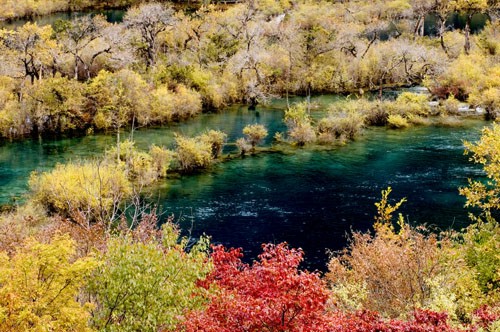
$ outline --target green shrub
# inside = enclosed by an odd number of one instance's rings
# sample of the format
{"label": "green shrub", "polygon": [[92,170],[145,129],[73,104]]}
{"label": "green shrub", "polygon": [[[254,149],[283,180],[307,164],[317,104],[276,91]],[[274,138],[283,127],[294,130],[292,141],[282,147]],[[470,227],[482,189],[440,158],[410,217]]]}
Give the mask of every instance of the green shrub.
{"label": "green shrub", "polygon": [[89,279],[87,289],[95,300],[96,306],[92,308],[91,325],[99,331],[174,331],[177,324],[181,321],[186,310],[198,308],[203,304],[203,291],[196,283],[205,277],[212,267],[207,261],[208,239],[203,236],[196,245],[188,248],[188,239],[179,239],[179,231],[171,224],[167,223],[162,228],[160,239],[139,241],[128,235],[109,239],[106,251],[99,256],[103,262]]}

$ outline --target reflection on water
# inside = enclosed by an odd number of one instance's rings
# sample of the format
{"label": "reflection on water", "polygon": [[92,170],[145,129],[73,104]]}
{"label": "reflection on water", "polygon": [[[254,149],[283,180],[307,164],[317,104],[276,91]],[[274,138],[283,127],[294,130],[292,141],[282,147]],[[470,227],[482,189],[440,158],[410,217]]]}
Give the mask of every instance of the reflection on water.
{"label": "reflection on water", "polygon": [[[481,175],[480,169],[469,163],[463,153],[463,140],[477,140],[484,122],[472,120],[465,128],[420,127],[401,131],[392,131],[381,128],[368,129],[356,142],[328,151],[313,151],[299,148],[285,153],[267,153],[218,164],[205,173],[168,180],[158,184],[158,202],[168,214],[174,214],[186,233],[190,230],[192,236],[197,237],[203,233],[211,235],[214,242],[244,248],[251,258],[257,254],[261,243],[286,241],[295,247],[302,247],[306,253],[306,267],[324,269],[326,260],[325,248],[338,250],[346,244],[345,234],[351,229],[364,231],[371,226],[375,210],[374,203],[378,200],[382,189],[392,185],[394,199],[408,197],[401,211],[410,222],[432,224],[444,228],[450,227],[461,228],[468,223],[463,198],[458,195],[457,188],[467,184],[467,178]],[[26,191],[29,173],[34,170],[49,170],[57,163],[101,154],[114,140],[113,136],[97,135],[70,139],[16,142],[3,144],[0,149],[0,201],[4,203]],[[249,112],[246,107],[234,107],[220,114],[207,114],[186,123],[166,127],[135,131],[134,137],[140,147],[146,148],[152,143],[172,147],[173,133],[178,132],[188,135],[196,135],[208,129],[219,129],[228,133],[230,142],[239,137],[244,126],[253,123],[261,123],[268,126],[271,138],[276,131],[283,131],[282,109],[262,108]],[[228,146],[225,151],[230,153],[234,146]]]}

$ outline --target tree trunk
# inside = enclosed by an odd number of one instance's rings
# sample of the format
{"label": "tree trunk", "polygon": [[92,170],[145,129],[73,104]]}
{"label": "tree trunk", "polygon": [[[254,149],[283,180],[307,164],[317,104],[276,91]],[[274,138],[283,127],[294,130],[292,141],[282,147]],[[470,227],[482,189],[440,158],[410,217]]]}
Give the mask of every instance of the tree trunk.
{"label": "tree trunk", "polygon": [[444,35],[446,28],[446,18],[442,17],[439,17],[439,31],[440,43],[442,48],[446,54],[448,54],[447,51],[444,40]]}
{"label": "tree trunk", "polygon": [[77,80],[78,80],[78,58],[79,57],[75,56],[75,60],[73,61],[75,61],[74,74],[74,79]]}
{"label": "tree trunk", "polygon": [[120,129],[121,128],[117,127],[117,165],[119,165],[120,161]]}
{"label": "tree trunk", "polygon": [[471,45],[470,42],[470,26],[472,15],[470,14],[468,14],[466,19],[466,23],[464,31],[465,33],[465,42],[464,49],[466,54],[468,55],[470,52]]}

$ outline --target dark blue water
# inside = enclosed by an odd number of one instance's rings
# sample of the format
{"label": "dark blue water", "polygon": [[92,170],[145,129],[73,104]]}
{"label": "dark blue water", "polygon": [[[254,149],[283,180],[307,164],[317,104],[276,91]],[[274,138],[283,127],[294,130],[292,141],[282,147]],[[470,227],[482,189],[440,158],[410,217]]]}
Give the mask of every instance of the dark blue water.
{"label": "dark blue water", "polygon": [[374,203],[379,200],[381,190],[392,186],[394,199],[408,198],[401,210],[406,220],[414,224],[426,223],[444,229],[452,228],[459,229],[468,224],[467,212],[463,209],[464,200],[458,193],[458,187],[466,185],[468,178],[482,175],[479,169],[469,163],[463,153],[462,139],[474,140],[478,137],[479,127],[485,123],[475,123],[460,129],[431,127],[411,129],[406,131],[388,131],[382,128],[369,130],[359,140],[348,145],[331,151],[314,151],[298,149],[290,153],[263,154],[220,164],[207,173],[169,181],[163,188],[160,200],[165,210],[176,215],[185,230],[190,229],[194,237],[204,233],[213,235],[213,241],[228,246],[243,247],[252,258],[259,252],[260,243],[286,241],[295,247],[301,247],[305,250],[308,268],[324,270],[327,258],[326,249],[338,250],[346,245],[346,236],[351,229],[365,231],[371,226],[376,212]]}
{"label": "dark blue water", "polygon": [[[375,212],[374,204],[380,197],[380,190],[392,185],[394,199],[408,198],[401,211],[410,223],[427,223],[445,229],[451,227],[459,229],[468,224],[467,211],[463,209],[464,199],[458,195],[458,187],[467,185],[467,178],[481,176],[479,168],[471,164],[463,154],[463,140],[476,140],[485,121],[466,121],[464,126],[456,128],[421,127],[400,131],[387,130],[383,128],[368,129],[356,141],[344,146],[328,150],[288,149],[284,152],[264,153],[217,164],[210,170],[201,174],[166,180],[158,185],[156,201],[167,214],[173,214],[182,227],[185,234],[190,233],[195,238],[204,233],[211,235],[213,242],[236,247],[243,247],[250,258],[258,254],[261,243],[287,241],[291,246],[304,248],[307,268],[324,270],[327,258],[326,249],[337,250],[346,245],[345,235],[352,229],[365,231],[371,226]],[[112,136],[97,135],[70,139],[14,142],[1,144],[0,152],[0,203],[8,203],[26,192],[29,173],[34,170],[50,170],[56,163],[99,155],[115,141]],[[234,142],[239,137],[244,126],[251,123],[263,123],[269,128],[271,138],[275,131],[283,131],[281,103],[276,103],[274,108],[261,108],[257,112],[235,107],[220,114],[208,114],[188,122],[168,127],[136,131],[134,136],[139,147],[145,148],[152,143],[172,147],[174,131],[193,136],[209,129],[221,129],[229,134],[228,143]],[[325,104],[336,98],[320,97],[319,102]],[[234,151],[234,145],[228,144],[226,152]],[[272,143],[269,137],[266,144]]]}

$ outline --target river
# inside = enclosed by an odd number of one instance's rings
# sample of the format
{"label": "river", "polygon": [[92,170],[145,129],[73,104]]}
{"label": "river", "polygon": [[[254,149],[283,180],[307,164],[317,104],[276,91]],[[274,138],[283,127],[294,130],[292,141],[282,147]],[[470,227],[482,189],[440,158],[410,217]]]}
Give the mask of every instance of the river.
{"label": "river", "polygon": [[[155,198],[165,215],[173,214],[185,233],[195,238],[206,232],[215,243],[244,248],[249,257],[256,257],[261,243],[286,241],[295,247],[302,247],[306,254],[306,268],[324,270],[327,258],[326,249],[337,250],[346,245],[346,235],[351,229],[365,231],[371,226],[375,212],[374,204],[380,197],[380,191],[391,185],[394,199],[408,198],[401,211],[408,221],[415,224],[427,223],[444,229],[451,228],[460,229],[468,224],[467,211],[463,208],[464,200],[458,193],[458,187],[467,185],[467,178],[482,176],[480,168],[470,163],[463,153],[463,139],[473,141],[480,137],[480,129],[488,123],[478,120],[466,120],[463,127],[417,127],[399,131],[382,128],[369,128],[354,142],[330,150],[292,149],[286,152],[264,153],[218,164],[206,172],[159,182]],[[55,164],[99,155],[114,142],[114,137],[106,135],[94,135],[76,138],[52,140],[27,140],[1,144],[0,153],[0,203],[11,203],[26,191],[29,172],[51,170]],[[276,131],[285,131],[282,121],[284,102],[277,102],[269,107],[261,107],[251,112],[245,107],[234,106],[219,114],[206,114],[185,123],[136,131],[134,137],[139,147],[145,148],[152,143],[172,147],[174,131],[189,135],[198,134],[208,129],[219,129],[227,132],[231,143],[241,136],[242,129],[246,124],[261,123],[268,127],[270,134],[265,145],[271,144],[271,138]],[[336,97],[324,96],[315,100],[324,106]],[[234,146],[228,145],[225,149],[226,154],[234,151]]]}

